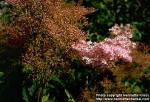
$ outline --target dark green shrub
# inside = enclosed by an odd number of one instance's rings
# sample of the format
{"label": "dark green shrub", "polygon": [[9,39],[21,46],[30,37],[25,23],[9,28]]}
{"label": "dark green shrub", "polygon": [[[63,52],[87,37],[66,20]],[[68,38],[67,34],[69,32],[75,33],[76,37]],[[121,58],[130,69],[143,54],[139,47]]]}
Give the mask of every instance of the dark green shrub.
{"label": "dark green shrub", "polygon": [[[107,34],[108,30],[106,30],[115,23],[122,23],[126,24],[127,23],[134,24],[138,29],[141,33],[140,35],[138,34],[140,33],[133,34],[136,36],[135,39],[137,40],[141,40],[141,37],[143,41],[149,42],[150,34],[149,27],[150,29],[150,11],[149,13],[150,8],[150,4],[149,0],[128,0],[85,0],[83,3],[83,5],[90,7],[93,7],[97,9],[97,11],[92,14],[89,15],[89,20],[91,23],[91,25],[85,30],[87,30],[91,33],[97,33],[103,36],[107,36]],[[138,35],[139,37],[137,38]],[[142,35],[142,38],[141,36]]]}

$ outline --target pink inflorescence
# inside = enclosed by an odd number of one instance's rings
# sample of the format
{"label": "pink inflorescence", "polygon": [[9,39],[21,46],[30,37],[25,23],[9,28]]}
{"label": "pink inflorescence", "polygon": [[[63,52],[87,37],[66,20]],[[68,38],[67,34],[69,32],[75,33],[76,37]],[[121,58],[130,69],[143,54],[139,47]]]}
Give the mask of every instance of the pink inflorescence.
{"label": "pink inflorescence", "polygon": [[113,62],[120,60],[126,61],[128,62],[132,62],[131,52],[132,48],[136,47],[135,46],[135,43],[134,43],[129,39],[132,38],[132,31],[130,25],[128,24],[125,26],[122,25],[120,26],[116,24],[110,29],[109,29],[112,34],[117,36],[114,38],[107,38],[103,41],[98,43],[96,42],[87,41],[81,40],[81,41],[77,43],[72,45],[72,48],[78,51],[79,55],[81,58],[85,63],[86,64],[94,66],[94,67],[99,66],[109,66],[113,64]]}

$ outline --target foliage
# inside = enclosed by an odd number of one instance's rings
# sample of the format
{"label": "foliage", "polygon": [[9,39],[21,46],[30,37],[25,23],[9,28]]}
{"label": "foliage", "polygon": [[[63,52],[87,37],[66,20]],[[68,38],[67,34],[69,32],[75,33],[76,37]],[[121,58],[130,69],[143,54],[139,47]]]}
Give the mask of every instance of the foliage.
{"label": "foliage", "polygon": [[4,74],[3,72],[0,72],[0,84],[4,83],[3,82]]}
{"label": "foliage", "polygon": [[[92,14],[89,15],[89,20],[91,23],[91,25],[86,29],[92,34],[90,35],[97,36],[106,36],[108,35],[107,30],[109,28],[115,23],[122,23],[124,24],[129,23],[134,25],[138,28],[141,33],[136,33],[135,36],[142,36],[143,41],[149,42],[148,38],[150,37],[149,26],[150,28],[150,18],[149,7],[150,3],[149,0],[128,0],[85,0],[82,4],[88,7],[93,7],[97,9],[97,11]],[[141,37],[139,37],[139,38],[135,40],[141,40]],[[97,32],[98,34],[98,35],[96,34]],[[99,39],[94,39],[97,40]]]}
{"label": "foliage", "polygon": [[20,49],[16,48],[9,47],[3,42],[4,43],[3,45],[1,41],[0,48],[0,69],[1,75],[3,75],[0,79],[0,100],[6,102],[15,101],[13,102],[18,101],[22,101],[22,99],[20,95],[21,95],[21,87],[22,87],[21,85],[24,75],[22,72],[22,67],[19,60],[20,60],[19,55],[20,57]]}

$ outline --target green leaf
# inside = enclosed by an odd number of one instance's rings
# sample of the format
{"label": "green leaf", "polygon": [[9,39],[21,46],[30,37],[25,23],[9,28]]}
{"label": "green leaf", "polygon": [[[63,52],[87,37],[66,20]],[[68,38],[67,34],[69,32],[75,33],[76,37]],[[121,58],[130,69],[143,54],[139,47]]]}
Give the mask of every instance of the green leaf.
{"label": "green leaf", "polygon": [[26,88],[24,86],[22,92],[23,99],[25,102],[29,102],[29,101]]}
{"label": "green leaf", "polygon": [[51,84],[49,84],[48,87],[54,89],[55,89],[55,86]]}
{"label": "green leaf", "polygon": [[37,86],[35,82],[34,81],[32,85],[29,89],[28,87],[29,95],[32,96],[33,96],[35,92],[35,91],[37,88]]}
{"label": "green leaf", "polygon": [[49,95],[45,95],[47,96],[43,96],[41,100],[41,102],[49,102]]}
{"label": "green leaf", "polygon": [[65,86],[63,82],[61,81],[57,75],[53,75],[51,78],[51,80],[52,80],[58,83],[63,86]]}
{"label": "green leaf", "polygon": [[125,81],[125,85],[126,87],[130,85],[129,81]]}
{"label": "green leaf", "polygon": [[135,86],[133,91],[136,93],[141,93],[142,91],[140,87],[139,86]]}
{"label": "green leaf", "polygon": [[3,22],[7,22],[5,23],[9,22],[11,17],[10,14],[4,14],[0,16],[0,20]]}
{"label": "green leaf", "polygon": [[1,79],[4,75],[4,73],[2,72],[0,72],[0,77]]}
{"label": "green leaf", "polygon": [[133,39],[139,41],[137,40],[141,40],[142,36],[143,35],[139,32],[135,32],[134,34],[133,32]]}
{"label": "green leaf", "polygon": [[32,72],[33,70],[33,66],[29,64],[25,64],[24,67],[23,72],[28,73]]}
{"label": "green leaf", "polygon": [[68,98],[68,102],[75,102],[75,101],[70,93],[65,89],[65,92]]}

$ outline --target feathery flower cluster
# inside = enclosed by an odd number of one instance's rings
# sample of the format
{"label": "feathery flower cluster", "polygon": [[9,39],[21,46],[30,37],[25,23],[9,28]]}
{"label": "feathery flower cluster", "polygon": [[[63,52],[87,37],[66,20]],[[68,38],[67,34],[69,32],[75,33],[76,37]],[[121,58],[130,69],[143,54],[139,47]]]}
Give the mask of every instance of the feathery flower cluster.
{"label": "feathery flower cluster", "polygon": [[79,55],[85,63],[91,65],[95,67],[99,66],[103,67],[104,66],[108,66],[112,65],[112,63],[116,61],[121,60],[129,62],[132,62],[132,57],[130,56],[131,50],[131,49],[135,47],[135,43],[134,43],[129,39],[132,38],[132,34],[133,30],[131,28],[129,24],[125,26],[122,26],[114,25],[110,30],[112,34],[116,35],[116,37],[114,38],[107,38],[103,41],[98,43],[97,42],[93,42],[89,41],[87,42],[83,40],[76,44],[74,44],[73,43],[72,48],[78,51],[79,53]]}
{"label": "feathery flower cluster", "polygon": [[[63,68],[67,69],[71,67],[73,67],[70,62],[70,60],[72,60],[77,57],[76,56],[72,50],[72,49],[71,45],[77,41],[81,40],[79,39],[85,40],[86,36],[85,32],[79,29],[79,22],[85,22],[86,24],[86,19],[84,15],[94,12],[94,9],[86,8],[82,6],[78,6],[73,4],[67,4],[62,0],[6,0],[8,4],[15,6],[12,11],[12,14],[14,18],[12,22],[7,26],[6,27],[6,34],[10,35],[11,36],[9,41],[11,46],[12,45],[18,45],[19,43],[20,47],[25,51],[22,54],[22,64],[25,66],[24,69],[25,72],[31,72],[31,76],[35,80],[39,80],[42,82],[46,82],[49,78],[53,69],[56,68]],[[19,14],[15,12],[20,12],[20,14]]]}
{"label": "feathery flower cluster", "polygon": [[5,0],[6,2],[12,5],[15,5],[16,6],[21,4],[25,1],[23,0]]}
{"label": "feathery flower cluster", "polygon": [[130,24],[126,24],[124,27],[122,23],[120,26],[117,24],[116,24],[111,28],[108,30],[114,35],[123,35],[129,38],[132,38],[132,34],[133,30]]}

